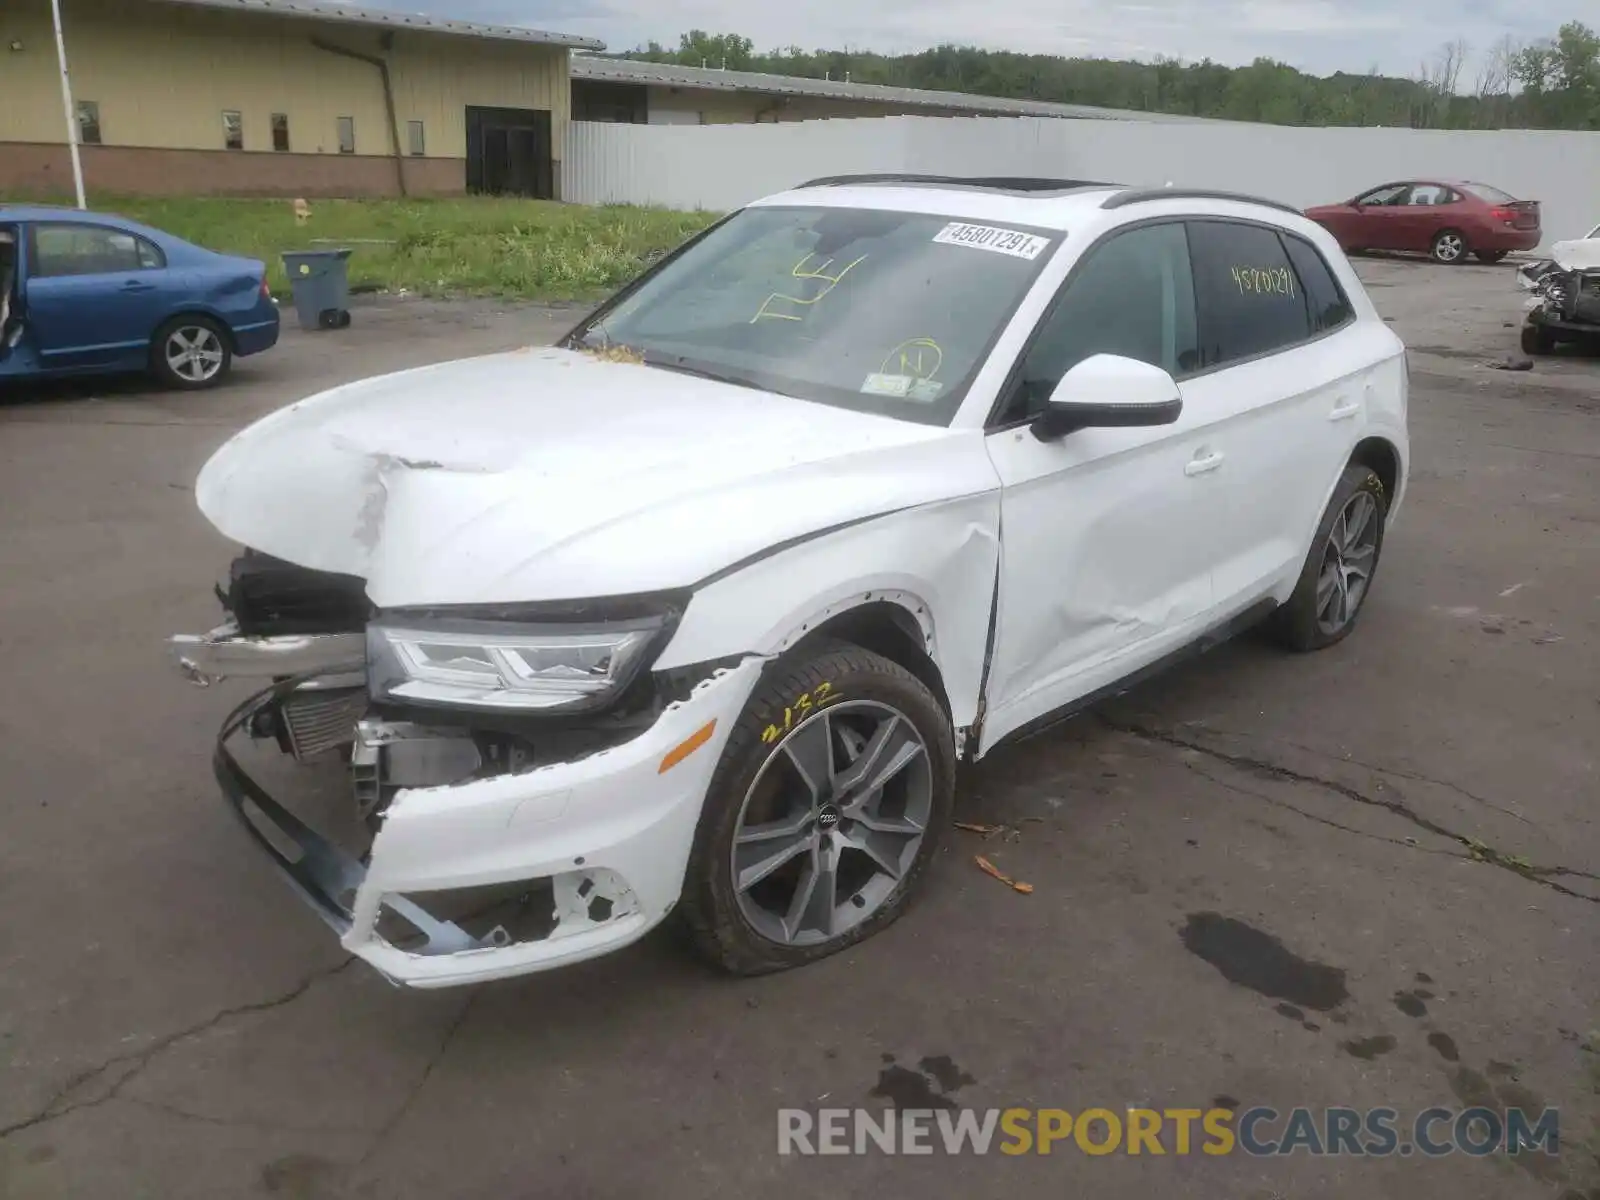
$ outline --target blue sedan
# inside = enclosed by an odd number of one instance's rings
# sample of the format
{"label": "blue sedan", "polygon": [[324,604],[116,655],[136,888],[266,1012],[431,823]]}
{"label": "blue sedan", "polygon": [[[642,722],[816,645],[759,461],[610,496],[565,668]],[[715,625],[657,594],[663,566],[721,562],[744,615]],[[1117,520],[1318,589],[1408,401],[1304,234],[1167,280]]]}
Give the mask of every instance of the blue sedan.
{"label": "blue sedan", "polygon": [[266,351],[278,341],[280,322],[261,261],[211,252],[164,232],[113,216],[55,207],[0,207],[0,381],[75,375],[151,371],[168,386],[189,391],[213,386],[227,374],[235,357]]}

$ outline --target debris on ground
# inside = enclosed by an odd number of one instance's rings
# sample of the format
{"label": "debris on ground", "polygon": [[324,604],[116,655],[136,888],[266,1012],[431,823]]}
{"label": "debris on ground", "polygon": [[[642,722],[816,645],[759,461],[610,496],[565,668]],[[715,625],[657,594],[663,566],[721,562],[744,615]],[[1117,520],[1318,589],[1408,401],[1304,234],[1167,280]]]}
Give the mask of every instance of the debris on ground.
{"label": "debris on ground", "polygon": [[1034,890],[1031,884],[1014,880],[1002,872],[984,856],[980,855],[974,857],[975,864],[987,874],[1022,894],[1031,894]]}
{"label": "debris on ground", "polygon": [[966,831],[980,834],[986,836],[990,836],[1003,830],[1006,826],[1000,825],[993,825],[958,821],[954,823],[956,828]]}
{"label": "debris on ground", "polygon": [[1514,371],[1532,371],[1534,364],[1531,358],[1509,355],[1502,359],[1483,364],[1492,369]]}

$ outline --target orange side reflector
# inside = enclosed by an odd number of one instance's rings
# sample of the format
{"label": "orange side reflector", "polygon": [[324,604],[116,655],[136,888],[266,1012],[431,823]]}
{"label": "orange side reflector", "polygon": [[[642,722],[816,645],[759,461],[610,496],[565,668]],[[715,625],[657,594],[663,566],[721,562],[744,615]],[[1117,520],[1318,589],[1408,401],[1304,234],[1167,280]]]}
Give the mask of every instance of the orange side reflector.
{"label": "orange side reflector", "polygon": [[707,742],[713,735],[717,723],[715,718],[703,726],[673,749],[662,759],[657,774],[663,774],[686,759]]}

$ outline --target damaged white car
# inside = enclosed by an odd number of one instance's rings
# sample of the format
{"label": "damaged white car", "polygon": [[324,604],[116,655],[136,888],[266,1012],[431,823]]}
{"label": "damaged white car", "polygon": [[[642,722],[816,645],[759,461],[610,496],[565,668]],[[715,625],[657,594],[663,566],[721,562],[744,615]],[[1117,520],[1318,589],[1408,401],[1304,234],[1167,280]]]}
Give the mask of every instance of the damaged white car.
{"label": "damaged white car", "polygon": [[[177,660],[196,681],[255,676],[264,688],[225,719],[214,763],[224,792],[260,845],[352,951],[395,982],[427,988],[553,968],[625,947],[672,914],[710,959],[739,974],[787,968],[830,954],[886,927],[913,898],[951,818],[957,767],[1119,689],[1177,656],[1269,616],[1287,646],[1308,651],[1338,642],[1358,619],[1404,489],[1408,459],[1405,356],[1330,235],[1287,207],[1226,194],[1064,182],[878,177],[821,180],[742,208],[659,263],[583,321],[559,346],[446,363],[341,386],[281,410],[234,436],[202,470],[195,496],[214,527],[244,548],[222,590],[228,620],[209,634],[174,639]],[[346,760],[356,837],[245,769],[235,748],[244,736],[275,743],[297,761]]]}
{"label": "damaged white car", "polygon": [[1584,238],[1553,243],[1549,258],[1527,265],[1518,272],[1519,285],[1533,294],[1526,299],[1520,340],[1523,351],[1529,354],[1549,354],[1563,341],[1600,340],[1600,226]]}

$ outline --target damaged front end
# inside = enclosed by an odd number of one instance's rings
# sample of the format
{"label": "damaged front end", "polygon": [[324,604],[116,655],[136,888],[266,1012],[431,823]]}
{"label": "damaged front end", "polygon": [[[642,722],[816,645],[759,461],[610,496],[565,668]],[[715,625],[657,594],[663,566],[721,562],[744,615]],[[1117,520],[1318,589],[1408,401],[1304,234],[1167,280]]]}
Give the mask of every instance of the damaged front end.
{"label": "damaged front end", "polygon": [[[227,590],[218,589],[229,619],[206,635],[171,639],[180,671],[202,687],[230,678],[263,685],[225,718],[213,757],[217,779],[245,828],[348,948],[396,982],[422,987],[445,986],[547,969],[621,948],[659,922],[676,903],[702,801],[724,740],[761,667],[753,656],[670,673],[647,669],[673,631],[682,598],[664,595],[568,605],[374,610],[358,578],[311,570],[248,551],[233,563]],[[260,781],[266,772],[243,765],[246,740],[269,744],[303,767],[343,770],[346,788],[336,811],[308,812],[314,788],[286,803]]]}
{"label": "damaged front end", "polygon": [[1600,240],[1592,238],[1554,244],[1551,258],[1526,266],[1518,272],[1519,285],[1531,293],[1524,305],[1525,321],[1523,338],[1525,349],[1547,351],[1558,341],[1600,338]]}

